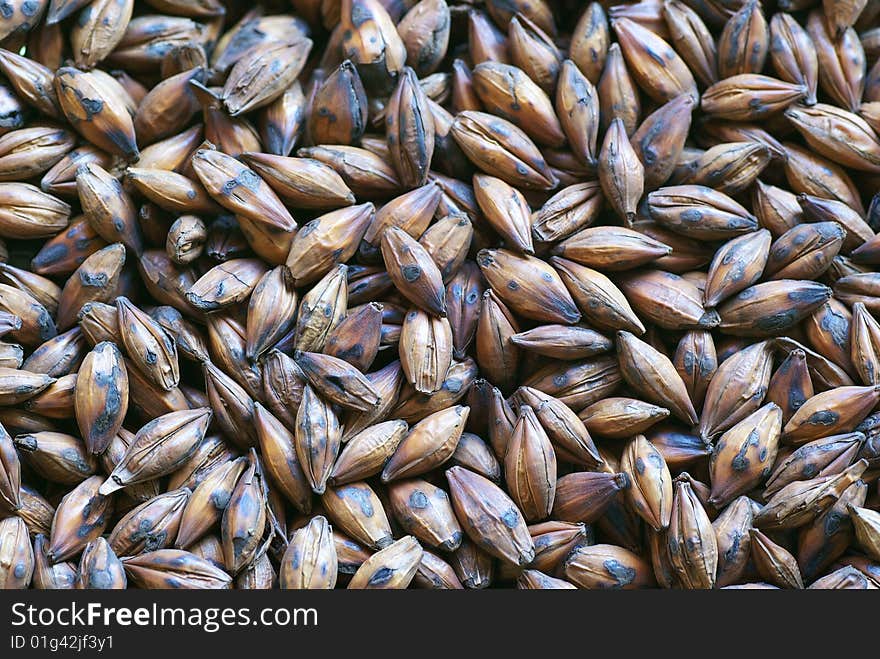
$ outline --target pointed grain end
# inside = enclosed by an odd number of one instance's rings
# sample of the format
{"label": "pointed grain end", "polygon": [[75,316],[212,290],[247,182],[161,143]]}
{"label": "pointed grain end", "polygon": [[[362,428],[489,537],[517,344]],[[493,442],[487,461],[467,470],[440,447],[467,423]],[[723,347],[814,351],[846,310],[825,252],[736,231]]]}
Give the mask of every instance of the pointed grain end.
{"label": "pointed grain end", "polygon": [[107,496],[118,490],[122,489],[124,485],[118,482],[117,477],[111,476],[98,488],[98,493],[103,496]]}

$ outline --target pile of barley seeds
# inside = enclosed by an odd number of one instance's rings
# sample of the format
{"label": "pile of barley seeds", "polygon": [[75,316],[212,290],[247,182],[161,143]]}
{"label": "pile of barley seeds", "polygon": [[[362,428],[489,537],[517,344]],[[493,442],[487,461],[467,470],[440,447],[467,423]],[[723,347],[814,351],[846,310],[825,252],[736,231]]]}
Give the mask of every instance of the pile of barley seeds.
{"label": "pile of barley seeds", "polygon": [[0,583],[3,588],[353,588],[850,588],[880,587],[880,214],[880,0],[648,0],[631,4],[566,0],[143,0],[7,0],[0,19]]}

